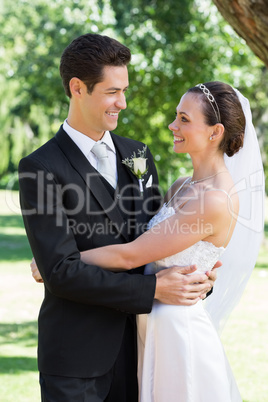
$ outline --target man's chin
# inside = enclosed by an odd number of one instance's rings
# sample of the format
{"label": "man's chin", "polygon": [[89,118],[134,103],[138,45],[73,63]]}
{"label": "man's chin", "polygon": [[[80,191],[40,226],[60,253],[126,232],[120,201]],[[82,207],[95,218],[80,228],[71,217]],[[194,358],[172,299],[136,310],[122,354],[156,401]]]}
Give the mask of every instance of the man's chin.
{"label": "man's chin", "polygon": [[117,127],[117,123],[115,124],[110,124],[110,125],[106,127],[109,127],[105,130],[108,131],[112,131],[116,129]]}

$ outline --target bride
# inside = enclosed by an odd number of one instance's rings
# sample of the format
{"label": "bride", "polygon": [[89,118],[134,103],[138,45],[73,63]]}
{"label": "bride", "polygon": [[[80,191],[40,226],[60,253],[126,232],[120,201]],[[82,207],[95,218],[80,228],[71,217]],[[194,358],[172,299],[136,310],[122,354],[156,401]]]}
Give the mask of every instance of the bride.
{"label": "bride", "polygon": [[189,178],[180,178],[168,189],[163,207],[149,222],[148,231],[130,243],[109,246],[81,252],[81,259],[88,264],[96,264],[110,270],[127,270],[147,264],[145,274],[155,274],[158,279],[165,268],[175,265],[196,264],[198,271],[205,272],[212,268],[218,259],[223,261],[212,295],[207,298],[207,307],[202,300],[192,306],[169,306],[155,300],[151,314],[137,316],[139,365],[138,373],[141,402],[237,402],[241,399],[223,350],[217,331],[239,299],[255,263],[261,239],[263,220],[262,208],[263,192],[263,170],[255,131],[252,124],[249,103],[239,92],[228,85],[220,82],[210,82],[192,87],[183,95],[177,108],[175,119],[169,126],[174,138],[174,152],[190,154],[193,166],[193,176]]}

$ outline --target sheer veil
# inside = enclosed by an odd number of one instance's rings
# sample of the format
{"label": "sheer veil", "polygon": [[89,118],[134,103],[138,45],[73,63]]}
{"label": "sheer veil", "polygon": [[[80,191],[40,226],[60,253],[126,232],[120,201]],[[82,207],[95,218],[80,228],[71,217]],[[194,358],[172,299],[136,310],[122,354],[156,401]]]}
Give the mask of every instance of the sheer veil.
{"label": "sheer veil", "polygon": [[251,111],[248,99],[243,96],[236,88],[235,91],[241,103],[246,120],[246,125],[243,148],[238,153],[231,157],[225,156],[225,162],[228,169],[232,176],[239,199],[240,208],[236,226],[231,240],[221,259],[223,266],[218,269],[218,278],[214,286],[212,295],[206,299],[206,308],[210,315],[214,324],[219,332],[222,330],[227,318],[235,306],[239,301],[251,274],[256,262],[261,242],[263,238],[264,212],[264,174],[260,151],[256,134],[252,121]]}

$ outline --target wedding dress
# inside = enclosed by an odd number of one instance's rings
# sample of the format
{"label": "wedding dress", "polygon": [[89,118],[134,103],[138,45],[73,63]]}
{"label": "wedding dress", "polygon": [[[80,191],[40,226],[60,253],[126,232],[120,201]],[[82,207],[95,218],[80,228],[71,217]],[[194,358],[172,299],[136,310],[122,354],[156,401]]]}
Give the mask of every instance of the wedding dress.
{"label": "wedding dress", "polygon": [[[197,304],[190,306],[171,306],[155,301],[150,315],[137,315],[138,339],[138,351],[139,355],[138,372],[141,402],[238,402],[242,400],[232,378],[230,381],[230,369],[218,334],[201,300]],[[153,274],[166,267],[196,264],[200,273],[211,269],[224,251],[225,247],[217,247],[207,241],[200,241],[183,251],[146,266],[145,274]],[[164,204],[160,211],[149,223],[149,229],[175,213],[174,209]]]}

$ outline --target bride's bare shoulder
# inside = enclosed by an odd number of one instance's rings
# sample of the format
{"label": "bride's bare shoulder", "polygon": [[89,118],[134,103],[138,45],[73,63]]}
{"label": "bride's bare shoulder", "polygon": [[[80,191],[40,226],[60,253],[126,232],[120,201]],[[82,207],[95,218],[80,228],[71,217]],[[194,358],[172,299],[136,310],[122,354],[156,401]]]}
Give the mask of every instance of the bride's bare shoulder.
{"label": "bride's bare shoulder", "polygon": [[164,202],[168,202],[172,197],[178,190],[183,183],[184,183],[187,178],[188,177],[180,177],[174,182],[168,190],[164,198]]}

